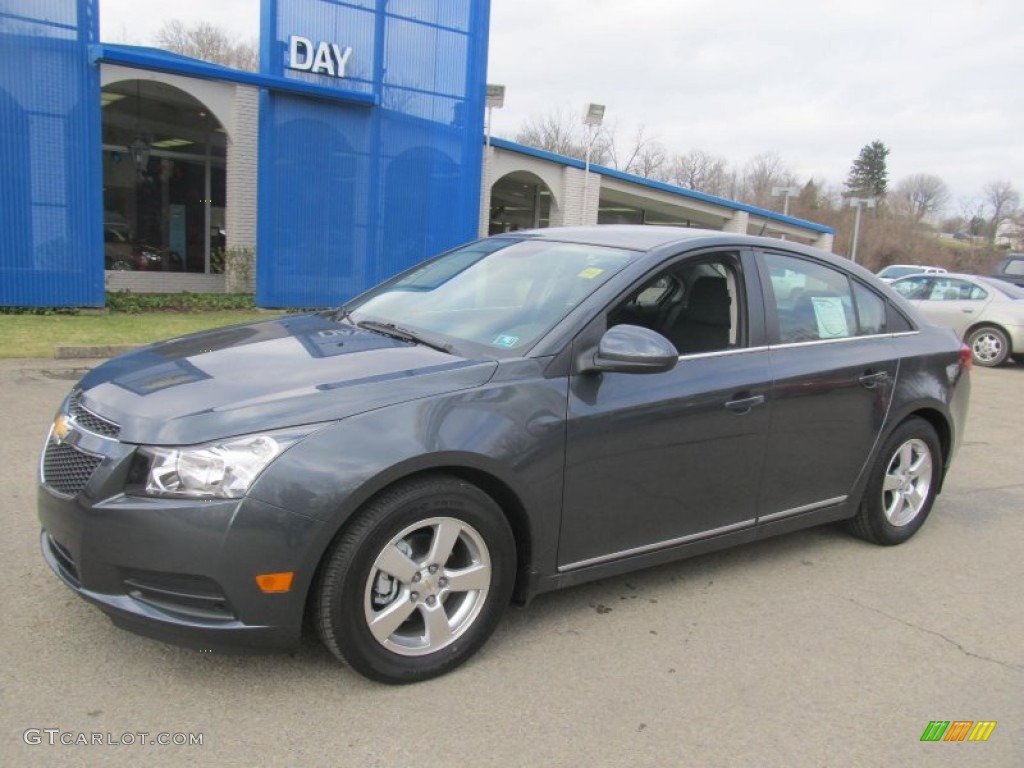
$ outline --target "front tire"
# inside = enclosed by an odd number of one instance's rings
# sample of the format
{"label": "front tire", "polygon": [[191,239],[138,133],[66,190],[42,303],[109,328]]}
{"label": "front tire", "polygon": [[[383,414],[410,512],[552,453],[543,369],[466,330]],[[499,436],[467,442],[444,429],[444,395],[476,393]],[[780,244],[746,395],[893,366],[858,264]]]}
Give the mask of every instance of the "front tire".
{"label": "front tire", "polygon": [[432,476],[402,483],[372,500],[332,546],[321,569],[315,601],[317,629],[323,642],[333,654],[367,677],[385,683],[413,683],[446,673],[468,659],[481,647],[493,631],[511,597],[516,567],[515,542],[510,528],[499,506],[478,487],[449,476]]}
{"label": "front tire", "polygon": [[1009,340],[1005,332],[994,326],[983,326],[974,330],[968,335],[967,344],[971,349],[973,360],[976,365],[987,367],[995,367],[1001,365],[1007,358],[1009,354]]}
{"label": "front tire", "polygon": [[902,543],[912,537],[926,520],[935,498],[943,466],[941,447],[935,429],[925,420],[914,417],[901,424],[886,440],[872,470],[860,508],[850,523],[851,530],[859,537],[880,545],[894,545]]}

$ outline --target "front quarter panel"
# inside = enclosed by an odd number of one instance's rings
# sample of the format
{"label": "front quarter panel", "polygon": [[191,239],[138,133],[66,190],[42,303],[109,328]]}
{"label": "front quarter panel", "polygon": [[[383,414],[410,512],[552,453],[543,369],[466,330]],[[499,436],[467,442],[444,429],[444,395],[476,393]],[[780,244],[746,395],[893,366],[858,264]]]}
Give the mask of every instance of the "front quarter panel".
{"label": "front quarter panel", "polygon": [[546,360],[506,360],[486,386],[408,402],[356,415],[319,430],[281,456],[257,479],[248,496],[326,523],[316,554],[317,561],[346,522],[373,496],[404,477],[427,471],[460,471],[471,476],[486,475],[512,493],[524,513],[531,561],[554,565],[561,502],[567,378],[543,378]]}

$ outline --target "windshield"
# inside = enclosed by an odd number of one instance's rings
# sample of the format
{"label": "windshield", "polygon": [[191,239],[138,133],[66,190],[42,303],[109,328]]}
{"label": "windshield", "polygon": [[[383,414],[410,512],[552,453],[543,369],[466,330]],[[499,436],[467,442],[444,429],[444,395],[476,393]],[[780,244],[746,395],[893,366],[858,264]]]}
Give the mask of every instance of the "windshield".
{"label": "windshield", "polygon": [[497,352],[525,351],[583,300],[625,266],[636,252],[583,244],[502,238],[484,240],[431,260],[385,284],[344,307],[353,322],[389,323],[420,335],[473,342]]}

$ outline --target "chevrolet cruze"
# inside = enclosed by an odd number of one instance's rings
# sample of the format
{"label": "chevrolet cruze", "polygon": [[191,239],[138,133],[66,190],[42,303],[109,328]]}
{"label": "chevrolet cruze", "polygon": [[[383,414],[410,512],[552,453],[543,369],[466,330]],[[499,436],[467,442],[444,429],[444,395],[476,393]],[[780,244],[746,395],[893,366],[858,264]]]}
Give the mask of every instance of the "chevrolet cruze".
{"label": "chevrolet cruze", "polygon": [[427,261],[333,310],[230,327],[158,343],[102,364],[77,383],[60,406],[41,455],[38,499],[43,556],[64,584],[131,631],[202,649],[294,647],[304,626],[312,626],[332,653],[369,678],[394,683],[419,681],[452,670],[482,647],[508,605],[547,591],[819,524],[845,520],[856,535],[885,546],[905,542],[925,523],[960,441],[969,397],[971,355],[951,331],[931,325],[873,275],[844,259],[790,242],[701,230],[605,226],[517,232],[483,240]]}

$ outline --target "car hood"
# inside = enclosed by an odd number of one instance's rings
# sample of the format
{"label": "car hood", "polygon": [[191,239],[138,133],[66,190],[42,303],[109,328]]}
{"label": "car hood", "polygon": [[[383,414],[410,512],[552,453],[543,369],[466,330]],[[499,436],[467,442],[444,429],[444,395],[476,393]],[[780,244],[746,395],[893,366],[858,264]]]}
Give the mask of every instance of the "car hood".
{"label": "car hood", "polygon": [[71,394],[89,411],[120,426],[120,438],[123,442],[162,445],[193,444],[239,434],[331,421],[392,404],[479,386],[491,377],[498,364],[491,359],[473,360],[363,330],[324,314],[304,315],[228,327],[160,342],[111,360],[88,373]]}

